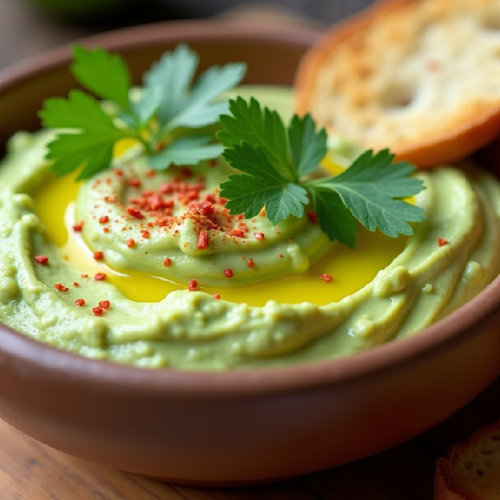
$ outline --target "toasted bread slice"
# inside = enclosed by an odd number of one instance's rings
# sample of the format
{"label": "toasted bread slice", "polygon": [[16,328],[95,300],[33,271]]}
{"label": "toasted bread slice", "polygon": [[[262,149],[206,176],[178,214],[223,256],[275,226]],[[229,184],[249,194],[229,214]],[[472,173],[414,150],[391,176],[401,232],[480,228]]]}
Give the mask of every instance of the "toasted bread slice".
{"label": "toasted bread slice", "polygon": [[476,432],[468,442],[451,447],[447,458],[441,458],[437,460],[434,490],[434,500],[500,500],[500,420],[493,424],[485,427]]}
{"label": "toasted bread slice", "polygon": [[381,149],[389,148],[401,159],[407,159],[422,167],[434,166],[466,157],[500,135],[500,2],[496,0],[388,0],[379,3],[327,33],[308,52],[299,66],[295,84],[297,113],[304,114],[309,111],[318,123],[332,133],[337,133],[365,148]]}

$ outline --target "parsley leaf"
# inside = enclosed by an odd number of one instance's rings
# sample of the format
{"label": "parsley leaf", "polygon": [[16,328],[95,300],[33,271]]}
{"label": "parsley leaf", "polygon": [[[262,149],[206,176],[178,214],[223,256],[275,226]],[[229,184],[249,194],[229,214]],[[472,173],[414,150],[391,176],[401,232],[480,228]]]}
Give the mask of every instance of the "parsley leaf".
{"label": "parsley leaf", "polygon": [[311,191],[312,198],[318,217],[320,226],[332,242],[336,240],[352,249],[355,245],[356,234],[360,231],[355,219],[340,197],[335,191],[329,190],[316,189]]}
{"label": "parsley leaf", "polygon": [[165,149],[156,155],[149,158],[148,163],[151,168],[158,170],[163,170],[172,164],[181,165],[195,165],[208,158],[216,158],[222,153],[223,147],[219,144],[208,144],[213,139],[209,136],[189,136],[187,137],[182,137],[174,141]]}
{"label": "parsley leaf", "polygon": [[256,216],[265,205],[268,219],[275,224],[291,215],[302,217],[304,213],[304,204],[308,204],[307,192],[304,188],[290,182],[279,173],[271,164],[261,148],[255,148],[244,142],[225,150],[222,156],[232,165],[238,165],[238,169],[242,171],[247,175],[230,175],[228,181],[221,184],[221,197],[232,199],[226,205],[232,214],[244,213],[246,219]]}
{"label": "parsley leaf", "polygon": [[190,85],[199,63],[199,57],[185,45],[180,45],[172,52],[167,53],[145,75],[146,89],[158,87],[162,90],[164,98],[158,114],[163,135],[179,127],[199,128],[218,122],[220,114],[227,112],[228,108],[227,100],[220,100],[222,94],[236,85],[242,80],[246,70],[246,65],[242,63],[230,63],[223,67],[213,66],[203,73],[190,90]]}
{"label": "parsley leaf", "polygon": [[419,222],[425,219],[423,210],[398,198],[407,197],[416,194],[422,190],[422,181],[408,176],[415,171],[415,167],[407,162],[391,163],[394,157],[386,149],[374,155],[372,151],[367,151],[357,158],[347,170],[338,176],[325,180],[316,181],[308,184],[311,189],[326,188],[336,192],[354,216],[367,228],[371,231],[379,229],[385,234],[395,238],[399,234],[410,235],[414,233],[408,222]]}
{"label": "parsley leaf", "polygon": [[112,158],[113,146],[116,141],[127,136],[125,132],[117,128],[95,99],[78,90],[70,91],[69,99],[57,98],[52,98],[45,101],[44,108],[40,113],[43,126],[53,128],[70,128],[79,129],[81,133],[64,133],[58,134],[55,140],[48,144],[48,152],[46,159],[55,160],[51,168],[56,175],[64,175],[84,166],[79,178],[89,177],[101,169],[102,164],[109,164]]}
{"label": "parsley leaf", "polygon": [[270,111],[267,107],[262,111],[257,99],[251,98],[248,104],[241,96],[229,101],[229,108],[232,115],[221,115],[220,120],[223,130],[217,133],[217,137],[226,148],[230,148],[243,141],[255,148],[259,147],[268,162],[284,176],[291,181],[296,180],[297,176],[288,161],[286,131],[281,119],[276,111]]}
{"label": "parsley leaf", "polygon": [[310,204],[316,210],[321,228],[333,242],[337,240],[353,249],[358,228],[356,220],[372,231],[378,229],[388,236],[396,237],[400,234],[411,235],[413,231],[409,223],[425,220],[423,210],[402,200],[425,189],[421,180],[410,177],[416,168],[407,162],[393,163],[394,156],[385,150],[375,154],[370,150],[359,156],[347,170],[335,177],[310,178],[320,167],[320,161],[325,157],[327,150],[327,136],[324,129],[317,131],[313,119],[308,115],[301,118],[295,114],[287,130],[277,114],[266,108],[262,110],[255,98],[247,102],[240,97],[229,102],[232,116],[221,116],[222,130],[217,135],[225,147],[223,156],[233,168],[242,171],[243,175],[230,175],[228,181],[221,184],[221,196],[229,200],[226,205],[232,215],[242,213],[248,218],[255,216],[265,206],[267,217],[273,224],[277,224],[291,215],[301,218],[304,214],[304,206]]}
{"label": "parsley leaf", "polygon": [[294,168],[299,177],[312,173],[316,170],[320,162],[325,156],[327,152],[326,140],[327,136],[326,131],[323,129],[316,133],[314,122],[310,115],[305,115],[302,119],[295,115],[293,116],[288,132],[291,158]]}
{"label": "parsley leaf", "polygon": [[132,113],[129,98],[129,92],[131,84],[131,79],[127,66],[120,56],[110,54],[102,48],[97,48],[90,50],[78,45],[73,48],[75,60],[71,67],[71,71],[80,84],[87,88],[101,98],[113,101],[119,105],[123,110]]}
{"label": "parsley leaf", "polygon": [[[153,168],[164,169],[173,164],[193,164],[219,156],[223,146],[211,143],[213,138],[203,135],[196,137],[188,129],[201,129],[218,121],[220,113],[228,111],[228,101],[221,98],[222,94],[240,82],[246,70],[246,65],[233,63],[222,67],[215,66],[208,69],[192,86],[192,81],[199,63],[199,57],[185,45],[180,45],[172,52],[166,53],[145,75],[145,85],[137,99],[130,99],[131,77],[125,61],[118,55],[113,55],[101,48],[87,49],[81,46],[74,46],[75,60],[70,69],[78,81],[87,89],[100,98],[110,100],[118,109],[113,114],[122,121],[118,125],[103,111],[99,102],[89,94],[79,90],[70,92],[68,99],[58,98],[46,100],[40,113],[44,127],[65,129],[48,147],[47,160],[54,160],[51,169],[59,176],[81,168],[79,179],[85,179],[110,166],[113,159],[113,151],[116,141],[123,138],[133,138],[141,143]],[[205,129],[196,133],[207,134]]]}

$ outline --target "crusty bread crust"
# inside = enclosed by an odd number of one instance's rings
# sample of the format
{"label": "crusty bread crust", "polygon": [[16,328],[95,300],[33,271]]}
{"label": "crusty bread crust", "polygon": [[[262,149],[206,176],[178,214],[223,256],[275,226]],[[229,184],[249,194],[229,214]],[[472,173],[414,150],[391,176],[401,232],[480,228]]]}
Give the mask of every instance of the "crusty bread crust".
{"label": "crusty bread crust", "polygon": [[474,434],[468,442],[451,447],[447,458],[441,458],[437,460],[434,487],[434,500],[498,500],[500,496],[500,420],[492,424],[484,427]]}
{"label": "crusty bread crust", "polygon": [[308,52],[299,66],[295,83],[296,96],[295,109],[300,114],[311,113],[318,123],[332,133],[337,133],[365,148],[382,149],[388,147],[401,159],[407,159],[422,167],[434,166],[466,157],[500,135],[500,2],[493,0],[384,0],[327,33]]}

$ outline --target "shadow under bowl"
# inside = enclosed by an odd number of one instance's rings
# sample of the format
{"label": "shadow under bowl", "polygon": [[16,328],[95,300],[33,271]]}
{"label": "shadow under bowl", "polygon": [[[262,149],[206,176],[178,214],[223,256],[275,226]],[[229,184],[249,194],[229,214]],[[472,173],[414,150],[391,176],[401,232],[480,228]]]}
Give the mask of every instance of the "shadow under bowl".
{"label": "shadow under bowl", "polygon": [[[171,370],[147,370],[79,357],[32,340],[5,327],[0,327],[0,417],[25,433],[61,451],[108,466],[176,482],[209,485],[234,485],[282,479],[346,463],[392,447],[434,426],[472,399],[500,373],[500,337],[496,323],[500,302],[500,278],[496,279],[488,288],[459,310],[413,337],[389,343],[348,358],[283,368],[217,373],[186,372]],[[100,45],[121,53],[130,65],[135,81],[162,52],[183,41],[199,52],[203,67],[233,61],[248,62],[247,84],[292,84],[297,62],[318,34],[302,30],[264,29],[248,26],[206,21],[174,23],[136,28],[86,39],[85,44]],[[18,129],[36,130],[39,126],[36,115],[44,98],[60,95],[77,86],[69,72],[70,48],[64,47],[0,73],[0,145]]]}

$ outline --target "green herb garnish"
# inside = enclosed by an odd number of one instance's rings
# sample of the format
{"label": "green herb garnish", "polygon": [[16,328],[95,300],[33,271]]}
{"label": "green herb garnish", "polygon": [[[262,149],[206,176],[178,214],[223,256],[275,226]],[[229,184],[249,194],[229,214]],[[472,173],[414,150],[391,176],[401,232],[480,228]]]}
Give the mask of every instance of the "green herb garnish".
{"label": "green herb garnish", "polygon": [[79,46],[74,47],[75,62],[71,67],[72,73],[82,86],[100,98],[113,102],[118,108],[121,125],[104,112],[99,102],[91,95],[80,90],[72,90],[67,99],[59,98],[47,99],[40,114],[43,127],[70,129],[57,135],[56,139],[49,144],[46,158],[53,161],[51,168],[56,175],[63,175],[81,168],[78,179],[88,178],[111,165],[114,144],[121,139],[135,139],[143,145],[150,167],[159,170],[167,169],[171,164],[194,165],[200,161],[217,157],[222,151],[222,145],[212,143],[213,139],[203,128],[218,122],[220,114],[228,111],[227,100],[222,100],[221,95],[239,83],[244,75],[246,67],[243,63],[231,63],[222,67],[214,66],[205,71],[192,86],[192,81],[199,63],[199,57],[185,45],[180,45],[172,52],[167,52],[144,76],[145,85],[139,98],[135,100],[130,99],[131,81],[128,69],[123,59],[100,48],[89,50]]}
{"label": "green herb garnish", "polygon": [[325,130],[316,131],[314,122],[308,114],[301,119],[295,114],[287,130],[278,114],[266,108],[262,110],[258,102],[252,98],[248,103],[240,97],[229,102],[231,115],[223,115],[220,119],[224,129],[217,134],[225,149],[222,155],[232,167],[244,173],[229,175],[229,180],[221,184],[221,196],[229,200],[226,205],[231,214],[244,214],[246,218],[254,217],[265,207],[267,217],[274,225],[292,215],[301,218],[304,214],[305,206],[312,203],[322,229],[332,241],[337,240],[353,249],[358,228],[356,220],[372,232],[378,229],[388,236],[409,235],[414,233],[408,222],[418,222],[425,219],[423,210],[404,201],[403,198],[413,196],[424,189],[423,181],[410,177],[416,168],[408,162],[393,163],[394,156],[385,150],[375,154],[371,151],[367,151],[358,157],[346,171],[335,177],[323,177],[315,179],[310,176],[320,169],[320,162],[327,153],[327,136]]}

